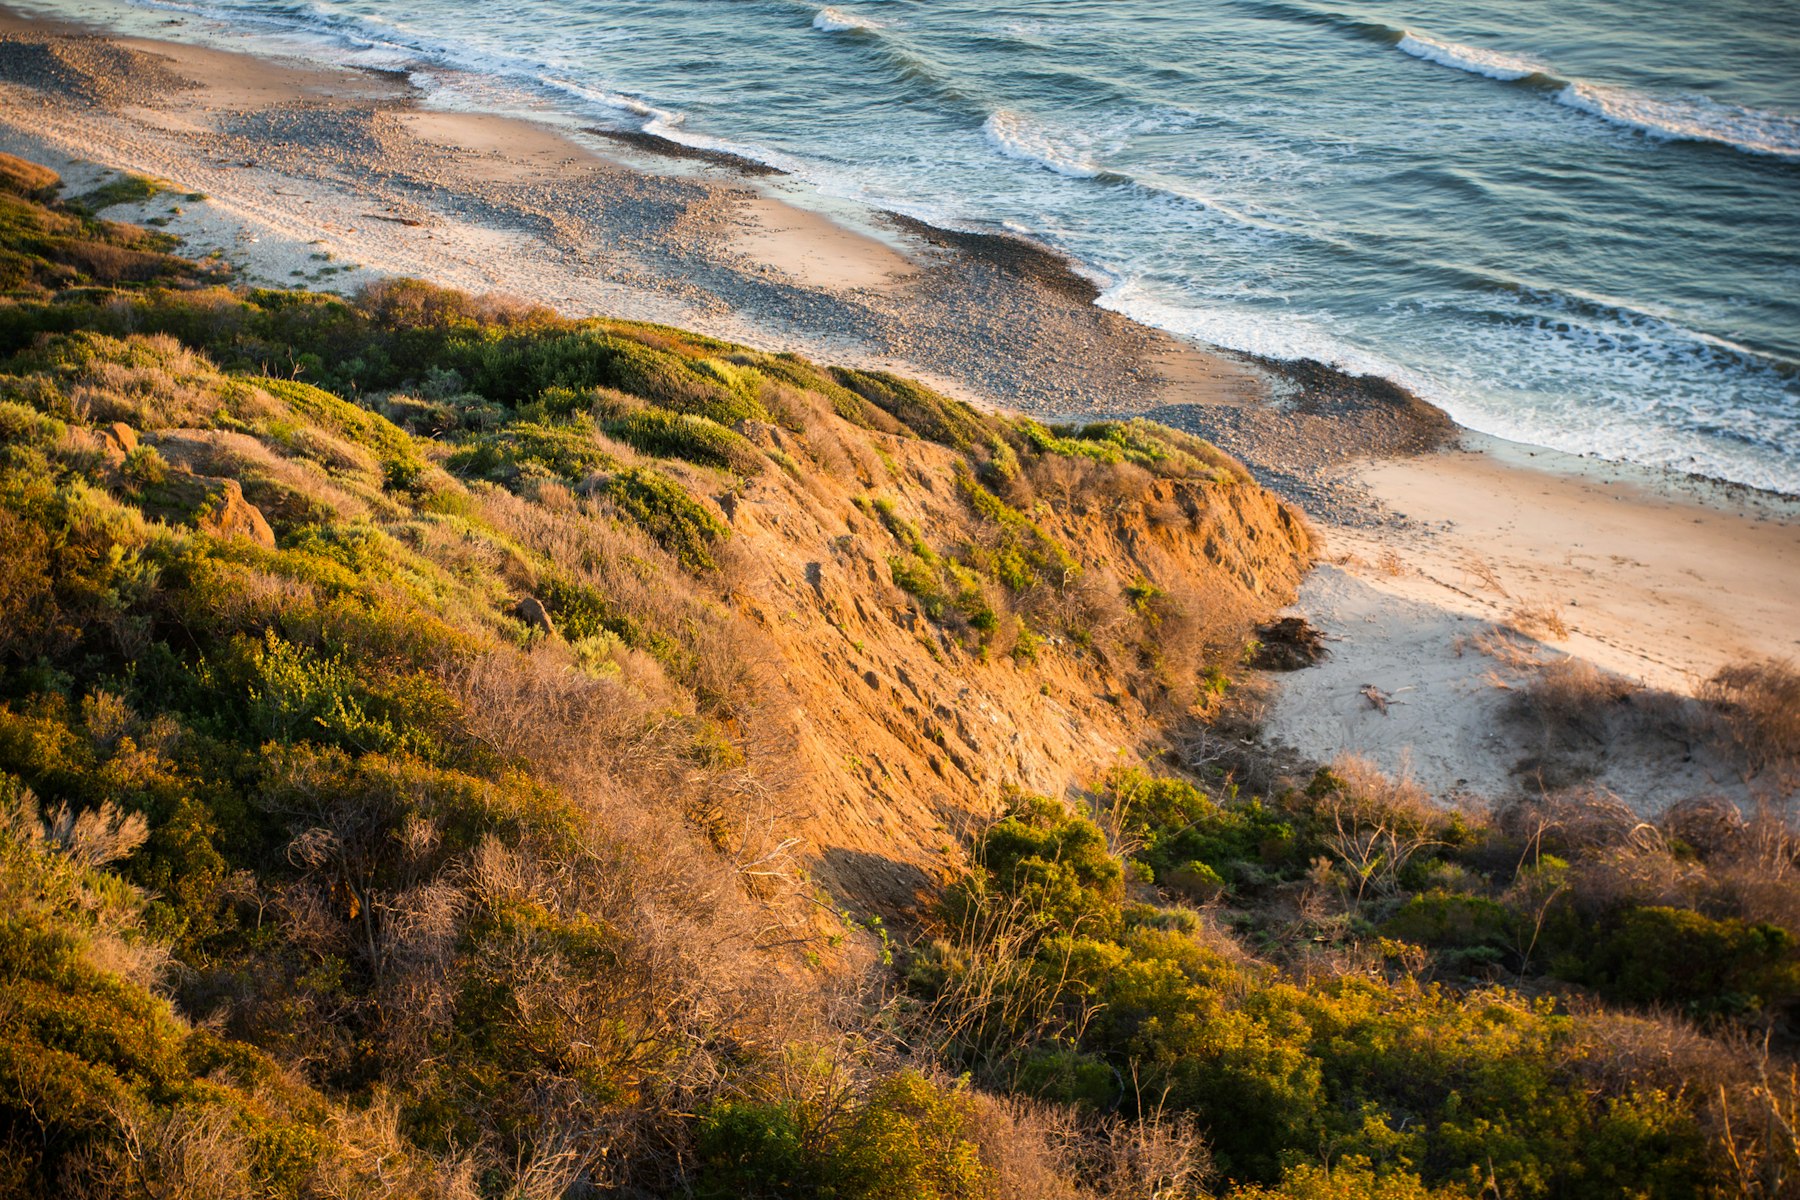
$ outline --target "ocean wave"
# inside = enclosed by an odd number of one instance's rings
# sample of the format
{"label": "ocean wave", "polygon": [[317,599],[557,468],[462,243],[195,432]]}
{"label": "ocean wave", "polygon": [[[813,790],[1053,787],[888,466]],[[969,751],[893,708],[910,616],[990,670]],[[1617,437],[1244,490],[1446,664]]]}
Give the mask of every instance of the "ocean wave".
{"label": "ocean wave", "polygon": [[1526,280],[1496,279],[1486,289],[1497,302],[1487,315],[1531,324],[1562,337],[1585,339],[1610,349],[1626,349],[1647,360],[1669,363],[1680,361],[1750,375],[1769,381],[1800,377],[1800,363],[1694,328],[1672,313],[1655,310],[1614,297],[1565,285],[1558,287]]}
{"label": "ocean wave", "polygon": [[[1786,449],[1800,430],[1800,418],[1735,394],[1727,379],[1760,396],[1773,393],[1794,376],[1778,362],[1662,318],[1595,298],[1518,286],[1495,293],[1487,306],[1471,311],[1466,298],[1419,305],[1420,311],[1452,305],[1466,319],[1457,325],[1458,346],[1469,353],[1424,364],[1398,361],[1356,341],[1330,312],[1265,307],[1166,292],[1127,272],[1097,300],[1098,306],[1197,342],[1280,360],[1313,359],[1346,372],[1387,378],[1443,409],[1464,428],[1529,445],[1721,478],[1788,494],[1800,494],[1800,475]],[[1519,361],[1520,349],[1528,346],[1534,370],[1499,379],[1477,364]],[[1589,402],[1578,406],[1553,401],[1574,381],[1598,385]]]}
{"label": "ocean wave", "polygon": [[1212,303],[1193,296],[1161,297],[1139,279],[1126,275],[1095,300],[1099,307],[1202,344],[1283,361],[1311,359],[1351,374],[1373,375],[1389,379],[1435,401],[1443,392],[1432,381],[1389,358],[1356,345],[1331,330],[1335,323],[1328,313],[1300,313],[1287,308],[1271,313],[1243,303]]}
{"label": "ocean wave", "polygon": [[983,131],[990,143],[1004,156],[1033,163],[1059,174],[1075,178],[1097,179],[1104,170],[1077,150],[1058,144],[1041,125],[1011,110],[1001,109],[992,113],[984,122]]}
{"label": "ocean wave", "polygon": [[1395,45],[1398,49],[1415,57],[1501,81],[1514,81],[1549,75],[1543,67],[1524,58],[1440,40],[1410,31],[1403,31]]}
{"label": "ocean wave", "polygon": [[1557,103],[1660,139],[1715,143],[1749,153],[1800,161],[1800,116],[1724,103],[1703,96],[1661,97],[1627,88],[1559,76],[1546,66],[1524,57],[1443,40],[1407,29],[1391,44],[1416,58],[1499,81],[1532,84],[1552,93]]}
{"label": "ocean wave", "polygon": [[872,32],[887,28],[886,23],[831,7],[827,7],[820,10],[813,19],[812,26],[815,30],[826,32]]}
{"label": "ocean wave", "polygon": [[1198,189],[1189,183],[1153,173],[1125,173],[1103,170],[1097,178],[1127,184],[1148,197],[1174,202],[1200,210],[1250,234],[1298,237],[1351,249],[1353,243],[1302,225],[1258,215]]}
{"label": "ocean wave", "polygon": [[1748,153],[1800,161],[1800,116],[1722,103],[1705,97],[1658,98],[1631,90],[1572,80],[1555,95],[1558,103],[1661,139],[1718,143]]}
{"label": "ocean wave", "polygon": [[655,124],[661,127],[657,132],[679,126],[685,122],[685,114],[661,108],[635,97],[552,76],[544,75],[534,81],[548,89],[584,103],[643,118],[646,125]]}

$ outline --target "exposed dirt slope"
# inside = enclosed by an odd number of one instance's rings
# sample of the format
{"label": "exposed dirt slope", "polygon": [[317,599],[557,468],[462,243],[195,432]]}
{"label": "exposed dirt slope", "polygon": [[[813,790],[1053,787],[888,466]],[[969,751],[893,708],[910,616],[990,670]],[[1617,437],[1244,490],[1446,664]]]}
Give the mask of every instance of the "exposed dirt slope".
{"label": "exposed dirt slope", "polygon": [[[1105,650],[1106,629],[1088,649],[1060,637],[1024,664],[1008,654],[970,652],[958,636],[934,624],[894,582],[888,561],[898,544],[883,520],[856,501],[881,496],[936,544],[977,541],[985,534],[953,482],[960,454],[932,443],[857,429],[840,421],[839,434],[883,452],[896,471],[874,456],[854,475],[767,473],[723,507],[748,567],[735,603],[767,634],[793,702],[808,806],[796,816],[826,877],[848,893],[884,906],[904,906],[946,867],[959,830],[997,810],[1010,786],[1056,795],[1089,781],[1110,764],[1155,750],[1167,727],[1190,707],[1170,684],[1205,669],[1200,654],[1242,644],[1249,620],[1291,599],[1310,556],[1310,537],[1293,509],[1252,483],[1154,479],[1137,495],[1041,501],[1040,525],[1071,551],[1099,593],[1143,580],[1174,598],[1182,613],[1166,622],[1170,652],[1193,657],[1144,669],[1139,646]],[[1102,607],[1097,623],[1123,619]]]}

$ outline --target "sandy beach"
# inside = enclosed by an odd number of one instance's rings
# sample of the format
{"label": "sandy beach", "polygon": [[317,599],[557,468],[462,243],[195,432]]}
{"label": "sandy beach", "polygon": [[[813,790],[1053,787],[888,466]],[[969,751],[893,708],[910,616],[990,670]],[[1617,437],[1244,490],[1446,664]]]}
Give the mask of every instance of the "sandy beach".
{"label": "sandy beach", "polygon": [[[958,396],[1051,419],[1147,414],[1204,435],[1244,460],[1262,481],[1303,506],[1323,533],[1326,563],[1305,587],[1298,610],[1327,634],[1329,663],[1280,679],[1266,735],[1312,758],[1359,752],[1444,794],[1469,789],[1472,778],[1505,781],[1518,752],[1495,713],[1507,685],[1467,642],[1479,630],[1516,626],[1552,658],[1574,656],[1650,688],[1685,693],[1730,661],[1800,655],[1800,506],[1779,496],[1614,467],[1470,435],[1398,388],[1308,364],[1277,364],[1197,347],[1094,306],[1095,287],[1050,251],[1003,233],[939,231],[899,217],[827,202],[796,181],[721,155],[515,116],[433,110],[402,78],[269,61],[171,42],[101,38],[19,17],[0,18],[0,149],[53,166],[75,194],[123,170],[167,181],[171,190],[104,215],[159,224],[197,254],[219,253],[243,283],[349,291],[381,275],[411,275],[467,290],[506,293],[574,315],[600,314],[675,324],[765,347],[914,375]],[[1405,714],[1454,717],[1455,738]],[[1615,788],[1643,788],[1642,771],[1599,778]],[[1397,700],[1383,712],[1365,698],[1369,686]]]}

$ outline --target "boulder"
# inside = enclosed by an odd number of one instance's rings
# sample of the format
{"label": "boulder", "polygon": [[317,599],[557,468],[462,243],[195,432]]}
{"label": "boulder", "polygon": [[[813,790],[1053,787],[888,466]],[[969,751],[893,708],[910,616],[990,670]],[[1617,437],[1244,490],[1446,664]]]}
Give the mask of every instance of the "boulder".
{"label": "boulder", "polygon": [[541,630],[548,635],[556,635],[556,630],[550,614],[542,603],[536,597],[526,596],[517,602],[512,611],[514,617],[529,627]]}
{"label": "boulder", "polygon": [[123,422],[114,422],[102,429],[102,436],[115,446],[121,455],[128,455],[138,447],[139,441],[137,434],[131,427]]}
{"label": "boulder", "polygon": [[235,480],[213,479],[204,481],[208,486],[208,497],[195,511],[193,519],[196,528],[222,538],[244,537],[267,548],[274,548],[276,541],[273,531],[259,509],[245,498],[239,484]]}

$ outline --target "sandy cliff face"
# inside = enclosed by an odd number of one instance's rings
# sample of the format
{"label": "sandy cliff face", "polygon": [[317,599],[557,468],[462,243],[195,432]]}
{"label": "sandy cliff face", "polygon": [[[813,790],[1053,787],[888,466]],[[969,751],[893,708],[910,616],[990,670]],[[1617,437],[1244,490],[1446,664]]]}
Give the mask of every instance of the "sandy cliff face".
{"label": "sandy cliff face", "polygon": [[[961,456],[943,446],[874,433],[865,435],[887,461],[871,458],[854,473],[767,474],[724,502],[744,578],[731,599],[764,636],[793,709],[794,764],[804,778],[792,824],[811,841],[810,855],[828,884],[884,907],[906,907],[953,862],[962,829],[998,809],[1009,787],[1060,795],[1116,763],[1156,750],[1169,726],[1195,707],[1181,683],[1203,671],[1202,653],[1232,653],[1254,618],[1290,601],[1311,556],[1311,537],[1294,509],[1252,483],[1170,479],[1133,480],[1142,491],[1106,496],[1040,497],[1035,514],[1042,529],[1069,549],[1092,596],[1130,587],[1165,593],[1171,613],[1144,645],[1108,646],[1108,625],[1128,614],[1095,604],[1093,638],[1086,648],[1066,635],[1050,636],[1032,662],[990,648],[985,654],[927,617],[917,600],[895,585],[889,559],[901,547],[870,499],[891,500],[893,514],[941,546],[978,541],[985,533],[954,485]],[[1162,650],[1174,659],[1148,663]]]}

